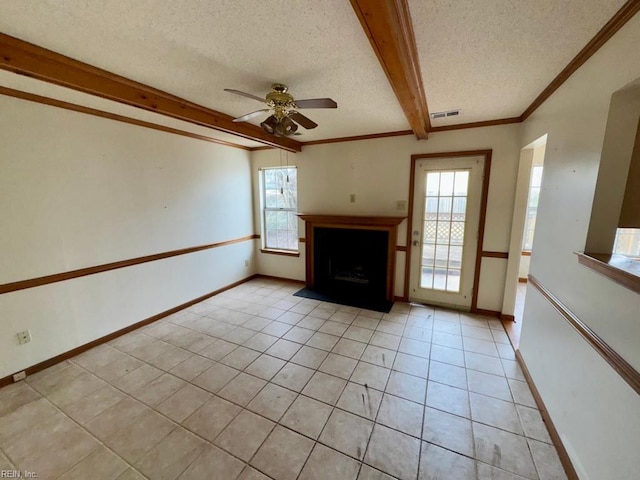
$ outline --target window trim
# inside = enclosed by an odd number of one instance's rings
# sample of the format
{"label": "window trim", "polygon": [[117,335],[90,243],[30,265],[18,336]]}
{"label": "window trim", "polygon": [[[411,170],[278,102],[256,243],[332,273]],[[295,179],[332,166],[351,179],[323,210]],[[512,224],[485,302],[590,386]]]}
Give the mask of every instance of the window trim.
{"label": "window trim", "polygon": [[[261,235],[262,239],[260,253],[299,257],[300,255],[300,242],[298,238],[298,249],[271,248],[267,247],[266,218],[267,211],[284,211],[298,213],[297,208],[280,208],[266,207],[266,194],[264,172],[268,170],[288,169],[291,168],[296,171],[296,181],[297,179],[297,165],[292,165],[284,166],[262,167],[258,168],[259,174],[259,180],[261,220]],[[299,225],[296,223],[296,236],[299,236]],[[296,188],[296,206],[298,193]]]}

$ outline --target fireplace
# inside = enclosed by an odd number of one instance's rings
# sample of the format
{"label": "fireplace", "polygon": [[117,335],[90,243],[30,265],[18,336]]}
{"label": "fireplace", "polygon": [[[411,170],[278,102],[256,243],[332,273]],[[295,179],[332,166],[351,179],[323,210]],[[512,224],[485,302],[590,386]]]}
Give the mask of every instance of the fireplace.
{"label": "fireplace", "polygon": [[395,259],[397,231],[397,225],[405,219],[401,217],[377,217],[317,215],[299,214],[306,223],[306,284],[307,288],[337,302],[358,306],[390,305],[394,298]]}

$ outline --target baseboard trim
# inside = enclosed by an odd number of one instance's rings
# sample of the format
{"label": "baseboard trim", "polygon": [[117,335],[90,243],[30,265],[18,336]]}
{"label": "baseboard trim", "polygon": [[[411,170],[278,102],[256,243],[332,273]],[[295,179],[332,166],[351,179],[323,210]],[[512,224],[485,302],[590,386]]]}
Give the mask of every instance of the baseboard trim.
{"label": "baseboard trim", "polygon": [[403,296],[394,296],[394,302],[407,302],[409,301],[408,298],[407,298]]}
{"label": "baseboard trim", "polygon": [[553,443],[556,448],[561,463],[569,480],[579,480],[578,476],[567,452],[562,442],[559,434],[554,425],[550,415],[534,382],[523,358],[519,350],[515,350],[515,355],[526,379],[544,422],[546,425]]}
{"label": "baseboard trim", "polygon": [[519,277],[518,280],[519,283],[528,283],[528,279],[526,278]]}
{"label": "baseboard trim", "polygon": [[475,314],[486,316],[494,317],[497,318],[501,318],[501,312],[486,309],[472,308],[470,313]]}
{"label": "baseboard trim", "polygon": [[274,276],[262,274],[257,274],[256,273],[255,278],[270,280],[283,281],[304,285],[305,283],[303,280],[293,279],[288,278],[284,277]]}
{"label": "baseboard trim", "polygon": [[[44,361],[21,370],[26,372],[27,376],[47,368],[114,339],[125,334],[154,322],[216,295],[256,278],[263,276],[255,274],[206,294],[140,321],[104,336],[82,345]],[[14,383],[13,376],[15,373],[0,379],[0,387]]]}
{"label": "baseboard trim", "polygon": [[504,321],[508,321],[515,322],[515,316],[513,315],[509,315],[501,313],[500,314],[500,320]]}

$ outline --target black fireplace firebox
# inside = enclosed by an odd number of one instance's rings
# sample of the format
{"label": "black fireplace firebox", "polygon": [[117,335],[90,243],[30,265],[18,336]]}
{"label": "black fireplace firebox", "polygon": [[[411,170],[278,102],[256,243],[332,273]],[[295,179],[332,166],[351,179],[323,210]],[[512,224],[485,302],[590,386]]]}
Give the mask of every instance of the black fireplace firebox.
{"label": "black fireplace firebox", "polygon": [[326,228],[316,227],[314,231],[314,289],[319,292],[341,301],[350,301],[355,304],[376,303],[384,302],[386,298],[386,288],[389,233],[385,231],[342,228]]}
{"label": "black fireplace firebox", "polygon": [[406,217],[329,215],[325,214],[298,214],[305,224],[306,288],[296,293],[296,295],[386,312],[391,308],[394,300],[394,285],[396,258],[397,227]]}

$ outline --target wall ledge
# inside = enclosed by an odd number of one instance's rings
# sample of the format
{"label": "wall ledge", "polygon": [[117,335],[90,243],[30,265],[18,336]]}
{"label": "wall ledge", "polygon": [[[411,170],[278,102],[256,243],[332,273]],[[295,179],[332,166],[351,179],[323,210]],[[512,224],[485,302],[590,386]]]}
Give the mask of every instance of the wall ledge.
{"label": "wall ledge", "polygon": [[582,252],[574,252],[577,256],[580,264],[635,292],[640,294],[640,259],[614,254],[602,254]]}

